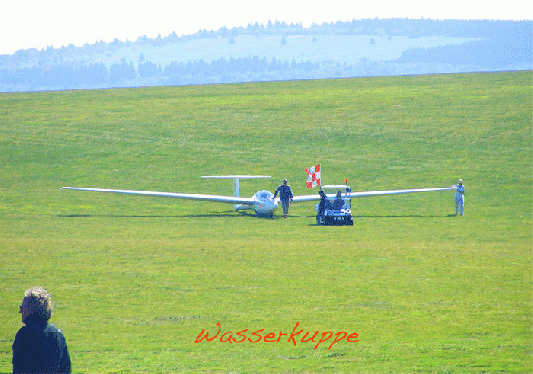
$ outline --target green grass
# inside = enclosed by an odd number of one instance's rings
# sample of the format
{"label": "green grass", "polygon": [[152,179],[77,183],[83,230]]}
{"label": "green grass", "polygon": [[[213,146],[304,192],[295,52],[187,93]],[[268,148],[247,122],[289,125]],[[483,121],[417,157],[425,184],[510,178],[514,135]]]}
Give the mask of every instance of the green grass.
{"label": "green grass", "polygon": [[[531,371],[532,304],[532,71],[494,74],[474,74],[133,89],[0,94],[0,253],[2,257],[0,299],[0,372],[11,371],[11,344],[21,324],[18,306],[26,288],[40,284],[49,290],[57,307],[52,321],[65,332],[75,372],[285,372],[306,373],[323,372],[526,373]],[[268,174],[274,179],[241,181],[241,196],[250,196],[262,187],[273,191],[283,178],[288,178],[295,194],[306,194],[304,169],[320,161],[325,183],[341,183],[346,177],[354,190],[448,186],[463,178],[467,191],[464,217],[455,217],[451,192],[370,198],[353,201],[354,227],[316,227],[312,202],[291,207],[291,218],[260,219],[231,211],[231,206],[189,201],[61,191],[62,186],[145,189],[182,192],[232,193],[231,181],[201,180],[200,175],[227,174]],[[358,343],[323,343],[315,350],[315,343],[252,343],[194,342],[203,329],[212,333],[220,322],[223,332],[255,331],[291,333],[297,321],[306,332],[358,332]]]}

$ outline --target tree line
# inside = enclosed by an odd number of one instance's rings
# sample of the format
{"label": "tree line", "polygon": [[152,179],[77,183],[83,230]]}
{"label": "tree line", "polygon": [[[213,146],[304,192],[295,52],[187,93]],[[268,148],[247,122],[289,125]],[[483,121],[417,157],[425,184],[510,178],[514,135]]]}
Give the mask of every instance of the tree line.
{"label": "tree line", "polygon": [[399,18],[385,19],[364,19],[341,22],[317,24],[313,23],[310,27],[305,28],[300,24],[289,24],[277,21],[270,21],[265,25],[257,23],[250,24],[246,27],[237,27],[230,29],[223,27],[215,31],[200,30],[195,34],[178,36],[175,31],[164,37],[160,35],[154,38],[142,36],[135,41],[123,41],[116,39],[112,42],[108,43],[102,40],[93,44],[86,43],[83,47],[77,47],[71,44],[60,48],[49,46],[40,50],[33,48],[25,50],[20,50],[11,55],[0,55],[0,68],[11,68],[32,63],[36,65],[53,64],[63,64],[86,55],[112,53],[126,46],[138,46],[149,45],[156,47],[179,42],[198,39],[220,37],[229,39],[242,35],[280,35],[284,36],[295,35],[371,35],[406,36],[413,38],[428,36],[441,36],[471,38],[499,38],[520,33],[527,33],[531,34],[533,21],[471,20],[444,20]]}
{"label": "tree line", "polygon": [[[18,51],[12,55],[0,55],[0,91],[36,90],[83,88],[126,87],[148,85],[172,85],[326,78],[383,75],[442,73],[499,69],[532,69],[532,46],[533,22],[528,21],[398,19],[380,19],[376,18],[332,23],[314,24],[305,29],[301,24],[290,24],[269,21],[266,25],[256,23],[230,29],[224,27],[215,31],[200,30],[196,34],[179,36],[174,32],[165,37],[159,35],[155,38],[139,37],[136,42],[115,40],[109,44],[103,41],[78,47],[71,45],[57,49],[52,46],[40,50],[32,49]],[[414,48],[403,52],[401,58],[395,61],[371,61],[365,57],[355,64],[339,63],[333,60],[318,62],[271,59],[259,56],[240,58],[219,59],[211,61],[174,61],[165,66],[144,60],[143,54],[136,65],[125,59],[108,67],[99,61],[104,56],[110,57],[125,47],[142,51],[147,46],[155,48],[168,44],[203,38],[226,38],[231,45],[232,39],[240,35],[280,35],[284,38],[291,35],[338,35],[407,36],[411,38],[430,36],[466,37],[478,39],[469,43],[429,48]]]}
{"label": "tree line", "polygon": [[273,78],[277,76],[283,77],[282,72],[291,72],[300,71],[306,73],[318,70],[321,64],[310,62],[283,61],[273,58],[269,60],[265,57],[254,56],[243,58],[231,58],[227,60],[223,58],[209,62],[203,60],[183,62],[175,61],[164,67],[147,60],[139,64],[137,69],[125,59],[110,66],[109,71],[103,63],[92,63],[78,67],[62,65],[47,69],[36,66],[13,70],[9,69],[0,69],[0,85],[11,86],[22,86],[35,89],[44,88],[62,89],[67,88],[83,88],[87,86],[94,86],[98,87],[118,85],[129,86],[128,82],[141,78],[149,78],[156,79],[159,84],[175,84],[180,81],[186,84],[206,83],[205,79],[212,82],[226,75],[226,80],[248,74],[265,74]]}
{"label": "tree line", "polygon": [[449,45],[439,47],[425,48],[413,48],[403,52],[401,58],[397,61],[400,63],[409,63],[422,62],[430,64],[438,63],[456,65],[473,65],[487,68],[488,69],[500,69],[512,66],[524,66],[525,69],[531,69],[533,61],[533,41],[531,32],[525,32],[504,37],[501,36],[490,39],[485,39],[453,46]]}

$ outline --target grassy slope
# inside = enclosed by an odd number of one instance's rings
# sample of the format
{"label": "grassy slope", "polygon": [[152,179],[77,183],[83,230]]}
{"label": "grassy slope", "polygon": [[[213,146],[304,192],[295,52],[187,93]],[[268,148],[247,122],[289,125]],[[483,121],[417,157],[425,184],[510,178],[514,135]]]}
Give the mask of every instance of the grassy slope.
{"label": "grassy slope", "polygon": [[[531,260],[532,73],[520,72],[253,84],[20,94],[0,94],[0,172],[0,249],[2,256],[0,326],[0,372],[10,371],[11,343],[20,324],[17,307],[25,289],[37,284],[48,287],[57,305],[53,322],[65,331],[76,372],[110,371],[121,372],[147,371],[298,372],[528,372],[531,367]],[[462,176],[467,189],[465,218],[452,217],[452,193],[384,197],[354,201],[354,227],[322,228],[314,226],[313,203],[291,207],[292,218],[265,220],[234,213],[225,205],[150,198],[58,191],[64,185],[222,193],[232,193],[231,182],[199,179],[200,174],[272,174],[274,179],[241,182],[242,196],[263,188],[273,189],[287,176],[296,194],[306,194],[304,168],[321,161],[326,183],[339,183],[348,177],[354,190],[449,186]],[[213,332],[218,321],[224,331],[291,332],[297,321],[305,331],[359,332],[359,343],[339,342],[329,351],[326,345],[277,343],[193,343],[202,328]]]}

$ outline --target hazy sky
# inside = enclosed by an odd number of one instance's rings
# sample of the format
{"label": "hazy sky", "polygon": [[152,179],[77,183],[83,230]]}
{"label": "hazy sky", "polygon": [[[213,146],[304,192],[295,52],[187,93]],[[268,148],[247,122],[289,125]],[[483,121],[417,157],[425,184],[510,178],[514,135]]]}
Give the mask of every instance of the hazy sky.
{"label": "hazy sky", "polygon": [[458,0],[350,0],[346,1],[330,0],[265,0],[261,1],[243,0],[197,0],[181,1],[147,0],[143,1],[121,0],[5,0],[0,6],[0,54],[11,54],[20,49],[36,48],[41,49],[51,45],[56,48],[72,44],[79,47],[86,43],[93,44],[101,39],[109,43],[115,39],[135,41],[140,36],[155,37],[159,34],[164,37],[175,31],[178,35],[191,34],[201,29],[216,30],[223,26],[230,28],[257,22],[265,24],[270,20],[291,23],[302,23],[305,28],[314,23],[345,21],[364,18],[414,18],[449,19],[499,19],[516,20],[533,19],[533,5],[528,0],[484,1]]}

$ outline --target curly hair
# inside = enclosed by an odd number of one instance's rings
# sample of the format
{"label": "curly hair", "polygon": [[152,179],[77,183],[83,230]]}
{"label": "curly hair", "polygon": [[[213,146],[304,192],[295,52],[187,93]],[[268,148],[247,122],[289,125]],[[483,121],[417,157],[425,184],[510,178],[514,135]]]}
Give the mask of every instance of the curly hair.
{"label": "curly hair", "polygon": [[47,291],[47,290],[41,287],[33,287],[26,291],[24,299],[26,302],[27,307],[30,311],[30,319],[34,321],[47,321],[51,318],[53,307],[51,297]]}

